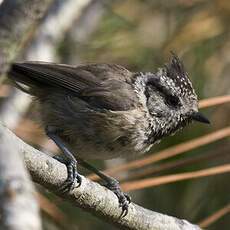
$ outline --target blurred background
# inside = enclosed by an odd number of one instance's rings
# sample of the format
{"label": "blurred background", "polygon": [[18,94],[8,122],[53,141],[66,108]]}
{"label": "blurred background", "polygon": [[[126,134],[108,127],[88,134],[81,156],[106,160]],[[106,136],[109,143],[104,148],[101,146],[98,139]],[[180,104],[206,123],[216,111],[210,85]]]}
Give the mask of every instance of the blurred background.
{"label": "blurred background", "polygon": [[[176,52],[181,58],[200,99],[210,99],[201,102],[200,106],[211,121],[212,125],[208,126],[195,123],[179,132],[175,136],[166,138],[139,160],[133,158],[134,164],[127,164],[126,159],[117,159],[104,162],[99,161],[91,162],[101,169],[110,169],[110,173],[121,181],[124,189],[130,193],[134,202],[146,208],[188,220],[194,223],[198,223],[210,230],[228,230],[230,225],[230,173],[226,173],[225,166],[230,163],[230,104],[221,102],[229,101],[230,87],[230,0],[119,0],[111,1],[79,0],[77,8],[74,4],[75,0],[55,0],[24,52],[18,60],[38,60],[72,64],[76,64],[88,62],[101,62],[121,64],[133,71],[155,71],[167,62],[170,56],[170,51]],[[19,136],[28,143],[48,153],[58,151],[53,143],[46,138],[42,129],[36,122],[36,110],[34,104],[29,96],[11,87],[6,82],[0,86],[1,103],[0,108],[0,118]],[[116,229],[66,202],[38,186],[39,193],[38,198],[41,206],[44,229],[85,229]],[[90,173],[81,169],[82,174],[87,175]],[[210,98],[225,96],[215,100]],[[142,180],[147,178],[152,180]]]}

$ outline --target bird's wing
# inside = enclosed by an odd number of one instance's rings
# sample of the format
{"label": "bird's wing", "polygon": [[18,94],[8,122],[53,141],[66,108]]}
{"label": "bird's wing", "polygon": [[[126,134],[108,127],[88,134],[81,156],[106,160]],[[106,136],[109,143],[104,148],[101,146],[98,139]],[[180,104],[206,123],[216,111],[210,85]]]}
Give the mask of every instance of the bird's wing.
{"label": "bird's wing", "polygon": [[132,73],[123,67],[118,65],[106,64],[93,64],[74,66],[48,63],[32,62],[26,62],[24,63],[16,63],[12,65],[9,75],[14,81],[28,85],[31,87],[37,87],[44,94],[47,93],[46,86],[50,88],[61,88],[73,93],[73,95],[78,97],[88,102],[92,106],[99,108],[114,110],[128,110],[136,107],[137,102],[137,98],[132,86]]}

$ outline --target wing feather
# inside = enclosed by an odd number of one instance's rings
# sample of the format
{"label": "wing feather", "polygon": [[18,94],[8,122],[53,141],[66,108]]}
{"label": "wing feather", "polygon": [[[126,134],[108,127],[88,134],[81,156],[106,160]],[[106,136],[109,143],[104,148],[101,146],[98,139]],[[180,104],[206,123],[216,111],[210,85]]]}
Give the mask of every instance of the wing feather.
{"label": "wing feather", "polygon": [[25,84],[31,87],[31,92],[38,90],[44,94],[51,93],[47,88],[61,88],[72,92],[76,96],[89,103],[90,105],[98,108],[116,110],[128,110],[134,108],[137,103],[137,99],[132,87],[131,80],[132,82],[132,73],[123,67],[118,65],[106,64],[93,64],[74,66],[65,65],[49,63],[26,62],[24,63],[16,63],[12,65],[9,75],[14,81]]}

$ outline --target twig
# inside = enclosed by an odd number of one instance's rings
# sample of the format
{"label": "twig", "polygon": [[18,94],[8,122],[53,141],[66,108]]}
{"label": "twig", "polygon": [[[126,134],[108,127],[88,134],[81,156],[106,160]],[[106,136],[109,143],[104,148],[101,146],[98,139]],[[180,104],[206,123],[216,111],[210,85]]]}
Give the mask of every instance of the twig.
{"label": "twig", "polygon": [[[186,221],[182,220],[145,209],[133,203],[130,204],[128,216],[120,219],[121,210],[118,206],[118,201],[115,195],[109,190],[96,183],[89,180],[82,176],[82,183],[80,187],[76,187],[73,191],[62,196],[71,201],[71,203],[91,213],[108,222],[112,223],[122,229],[145,230],[149,229],[156,230],[196,230],[201,229],[197,226],[193,225]],[[24,154],[25,163],[33,178],[37,182],[59,195],[58,190],[67,177],[67,173],[65,165],[59,162],[39,151],[26,144],[5,127],[1,125],[0,128],[2,134],[10,139],[15,146],[15,151],[18,151],[22,154]]]}
{"label": "twig", "polygon": [[230,204],[229,204],[224,207],[220,209],[211,215],[204,219],[205,220],[200,221],[199,226],[203,228],[205,228],[209,226],[218,220],[225,215],[229,213],[230,213]]}
{"label": "twig", "polygon": [[213,106],[222,104],[227,103],[229,103],[230,101],[230,95],[226,95],[222,96],[216,97],[200,100],[199,103],[199,108],[204,108]]}
{"label": "twig", "polygon": [[149,187],[158,186],[164,184],[171,183],[175,182],[189,179],[193,179],[203,177],[225,173],[229,173],[230,171],[230,164],[226,164],[220,166],[208,168],[209,169],[204,169],[196,171],[189,172],[183,173],[173,174],[165,176],[161,176],[150,178],[123,183],[121,185],[124,191],[131,191],[145,188]]}
{"label": "twig", "polygon": [[[229,145],[225,146],[221,150],[221,155],[219,151],[216,151],[216,150],[210,153],[202,154],[204,155],[193,156],[189,158],[178,159],[176,160],[163,163],[162,163],[158,165],[153,165],[150,167],[145,167],[141,170],[137,172],[133,173],[134,174],[129,175],[128,180],[131,180],[143,177],[145,177],[148,175],[153,174],[160,173],[167,170],[186,166],[191,165],[195,163],[202,162],[206,160],[210,161],[214,159],[216,160],[217,159],[225,157],[229,155]],[[117,178],[119,179],[119,175]],[[123,180],[119,180],[120,182]]]}

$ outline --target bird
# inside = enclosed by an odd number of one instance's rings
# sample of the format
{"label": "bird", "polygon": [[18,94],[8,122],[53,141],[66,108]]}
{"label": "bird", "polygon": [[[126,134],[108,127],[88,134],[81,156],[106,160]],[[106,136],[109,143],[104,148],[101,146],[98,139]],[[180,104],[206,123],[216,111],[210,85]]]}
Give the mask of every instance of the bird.
{"label": "bird", "polygon": [[137,156],[147,152],[164,137],[171,135],[193,121],[211,123],[204,115],[198,111],[198,98],[182,62],[176,54],[172,53],[169,61],[155,72],[133,72],[118,64],[94,63],[80,64],[75,66],[42,62],[27,62],[13,63],[8,74],[15,86],[34,97],[39,109],[41,122],[48,137],[53,140],[63,153],[63,157],[56,158],[67,166],[68,177],[62,187],[63,192],[71,191],[76,183],[80,186],[82,179],[77,170],[78,163],[97,174],[106,182],[105,186],[114,192],[117,197],[122,210],[121,216],[127,215],[130,201],[130,196],[122,191],[117,180],[103,173],[90,164],[85,160],[96,159],[112,159],[110,158]]}

